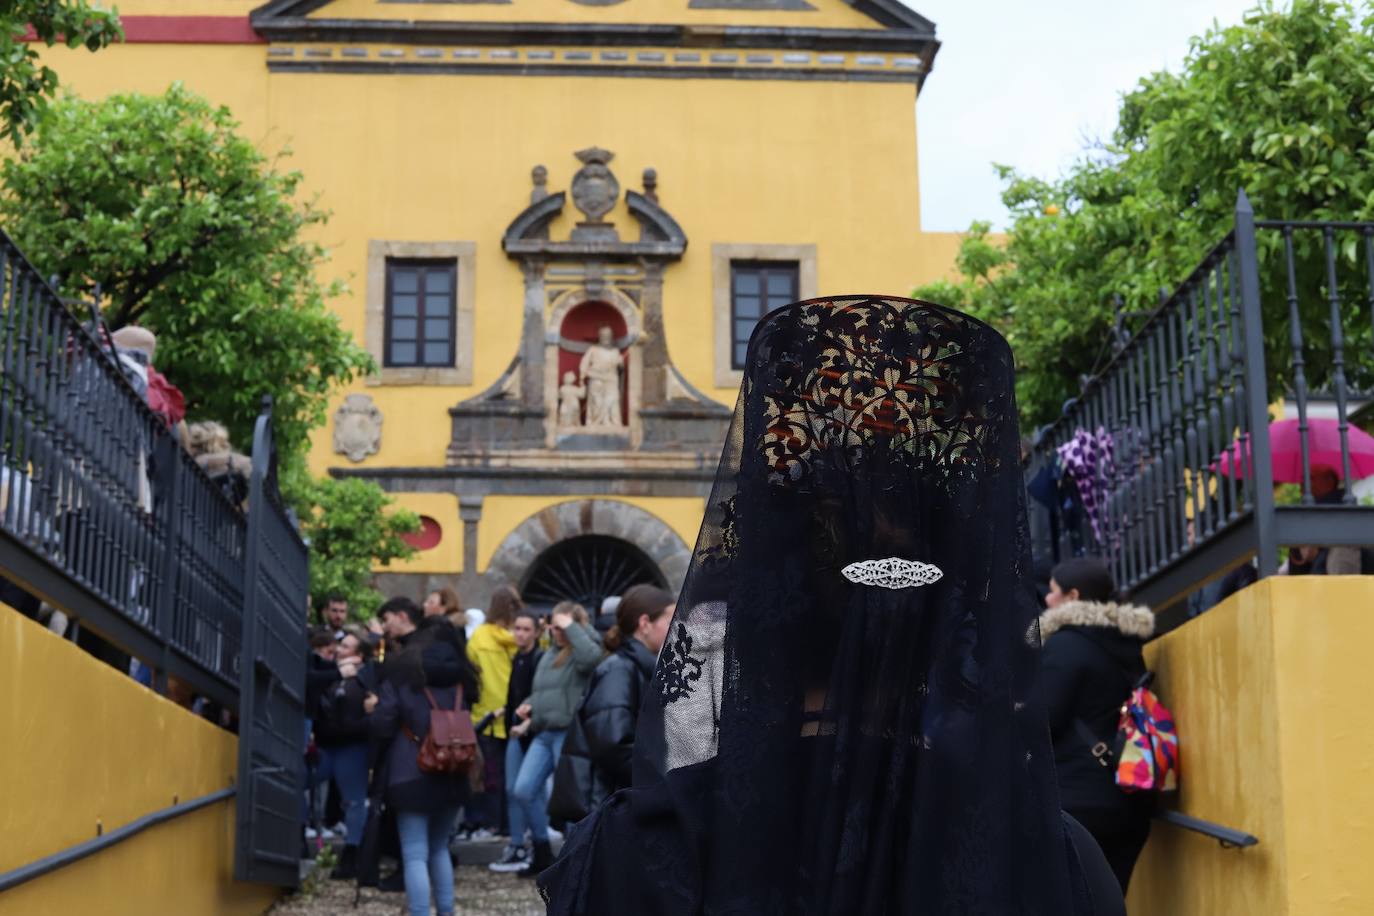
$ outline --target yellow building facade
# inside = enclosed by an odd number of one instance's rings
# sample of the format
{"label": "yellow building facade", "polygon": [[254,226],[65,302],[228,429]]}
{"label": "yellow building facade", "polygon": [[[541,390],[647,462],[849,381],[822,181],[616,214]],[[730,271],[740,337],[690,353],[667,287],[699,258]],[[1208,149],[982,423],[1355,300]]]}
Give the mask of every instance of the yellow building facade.
{"label": "yellow building facade", "polygon": [[379,372],[336,394],[329,424],[312,443],[313,470],[372,479],[426,519],[417,556],[378,573],[383,590],[414,595],[442,584],[457,585],[467,604],[480,605],[494,585],[512,581],[541,604],[568,596],[592,602],[638,579],[680,586],[739,382],[739,354],[759,314],[794,298],[844,292],[902,293],[951,271],[957,236],[920,231],[915,102],[938,51],[934,25],[895,0],[546,0],[395,2],[391,0],[126,0],[119,5],[128,41],[99,53],[50,52],[65,85],[86,98],[122,91],[162,92],[173,80],[232,109],[246,134],[269,152],[285,150],[332,219],[318,233],[332,254],[324,280],[344,279],[349,291],[332,303],[342,322],[377,359]]}

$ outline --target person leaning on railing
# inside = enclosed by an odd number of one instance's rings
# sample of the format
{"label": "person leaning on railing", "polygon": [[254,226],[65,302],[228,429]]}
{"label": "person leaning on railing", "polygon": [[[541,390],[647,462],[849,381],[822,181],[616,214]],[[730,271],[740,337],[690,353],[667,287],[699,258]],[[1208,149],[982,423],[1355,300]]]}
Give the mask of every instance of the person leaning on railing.
{"label": "person leaning on railing", "polygon": [[[1347,575],[1374,574],[1374,548],[1349,545],[1328,546],[1300,545],[1289,548],[1287,558],[1278,572],[1282,575]],[[1316,505],[1341,505],[1346,494],[1338,472],[1323,464],[1311,470],[1311,494]]]}
{"label": "person leaning on railing", "polygon": [[251,459],[233,449],[227,430],[222,424],[212,421],[202,421],[188,425],[186,445],[188,452],[231,503],[242,508],[246,507],[249,491],[249,481],[252,467]]}

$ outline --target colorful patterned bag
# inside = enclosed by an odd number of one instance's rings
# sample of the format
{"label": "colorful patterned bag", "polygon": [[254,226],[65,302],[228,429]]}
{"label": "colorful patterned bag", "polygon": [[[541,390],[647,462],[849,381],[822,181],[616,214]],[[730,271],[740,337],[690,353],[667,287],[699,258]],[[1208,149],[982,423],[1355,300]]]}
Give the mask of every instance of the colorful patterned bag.
{"label": "colorful patterned bag", "polygon": [[1117,732],[1114,776],[1116,784],[1126,793],[1176,791],[1179,765],[1179,741],[1173,715],[1160,701],[1149,686],[1152,676],[1147,674],[1144,680],[1136,686],[1122,709]]}

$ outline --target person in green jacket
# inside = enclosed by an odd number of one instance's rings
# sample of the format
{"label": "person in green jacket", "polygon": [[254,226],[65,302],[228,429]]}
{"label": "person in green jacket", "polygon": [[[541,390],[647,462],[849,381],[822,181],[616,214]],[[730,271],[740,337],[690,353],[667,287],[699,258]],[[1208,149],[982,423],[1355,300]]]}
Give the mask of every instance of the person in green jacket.
{"label": "person in green jacket", "polygon": [[[483,623],[475,629],[466,644],[466,655],[479,672],[480,692],[471,704],[474,723],[503,708],[512,669],[512,660],[517,651],[516,641],[510,629],[517,614],[524,606],[518,590],[505,584],[493,592]],[[500,832],[504,821],[504,764],[507,738],[504,717],[497,715],[477,737],[484,762],[485,791],[474,796],[466,807],[465,832],[470,839],[484,839]]]}
{"label": "person in green jacket", "polygon": [[565,736],[592,673],[603,656],[600,637],[591,625],[586,611],[581,605],[564,601],[554,607],[551,617],[552,649],[544,653],[536,669],[530,698],[516,710],[516,715],[523,720],[510,731],[514,738],[533,736],[515,779],[510,805],[522,807],[533,840],[533,855],[521,875],[533,877],[553,862],[549,839],[547,783],[556,766]]}

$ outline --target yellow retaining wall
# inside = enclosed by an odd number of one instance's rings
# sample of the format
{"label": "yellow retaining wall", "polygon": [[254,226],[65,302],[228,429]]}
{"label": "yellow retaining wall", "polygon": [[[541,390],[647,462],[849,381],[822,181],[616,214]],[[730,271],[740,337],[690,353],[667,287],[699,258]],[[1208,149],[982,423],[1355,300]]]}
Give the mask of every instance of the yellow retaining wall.
{"label": "yellow retaining wall", "polygon": [[1146,658],[1158,674],[1157,691],[1177,716],[1182,744],[1182,777],[1177,806],[1184,813],[1256,834],[1261,844],[1245,850],[1227,849],[1202,836],[1157,822],[1133,877],[1129,905],[1130,913],[1195,916],[1338,916],[1374,913],[1374,733],[1368,711],[1368,647],[1374,644],[1374,577],[1298,577],[1265,579],[1149,645]]}
{"label": "yellow retaining wall", "polygon": [[[107,832],[179,801],[185,802],[228,786],[235,781],[238,739],[161,697],[7,607],[0,604],[0,734],[5,736],[6,753],[0,754],[0,871],[6,871],[96,837],[97,822]],[[105,851],[0,894],[0,914],[129,914],[135,916],[262,913],[276,897],[275,889],[233,882],[234,800],[230,799],[149,829]]]}

